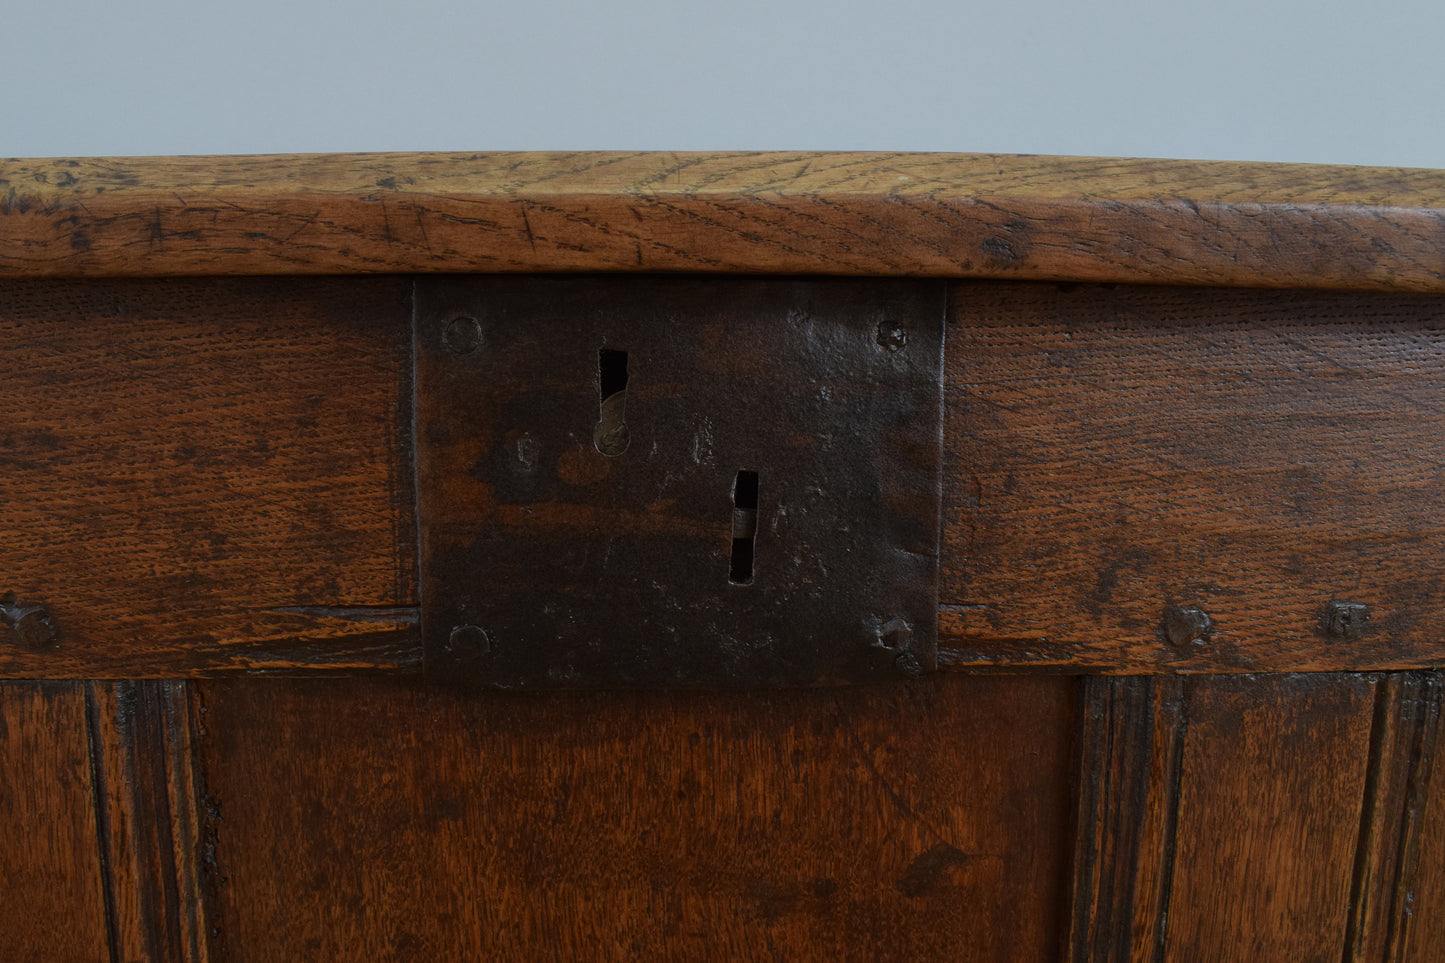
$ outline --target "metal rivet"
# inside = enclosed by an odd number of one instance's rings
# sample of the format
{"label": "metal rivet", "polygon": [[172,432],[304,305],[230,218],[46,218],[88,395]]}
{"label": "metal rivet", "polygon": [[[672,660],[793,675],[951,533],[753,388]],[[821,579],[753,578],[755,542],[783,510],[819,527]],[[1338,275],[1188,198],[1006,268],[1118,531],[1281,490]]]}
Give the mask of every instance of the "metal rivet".
{"label": "metal rivet", "polygon": [[879,345],[889,352],[896,352],[904,347],[908,340],[906,328],[893,322],[884,321],[879,323],[877,329],[876,340]]}
{"label": "metal rivet", "polygon": [[1326,608],[1324,623],[1326,635],[1334,640],[1352,640],[1360,638],[1371,615],[1366,604],[1347,601],[1331,601]]}
{"label": "metal rivet", "polygon": [[907,649],[913,635],[911,626],[903,617],[894,617],[880,624],[875,630],[875,645],[885,648],[902,650]]}
{"label": "metal rivet", "polygon": [[1212,628],[1212,620],[1202,609],[1193,606],[1181,607],[1167,607],[1164,614],[1164,631],[1169,642],[1177,647],[1206,644],[1209,640],[1209,634]]}
{"label": "metal rivet", "polygon": [[480,326],[476,319],[469,317],[458,317],[449,322],[444,331],[443,337],[447,348],[454,354],[465,355],[472,353],[481,344],[482,336]]}
{"label": "metal rivet", "polygon": [[461,657],[488,655],[491,650],[490,638],[484,629],[475,625],[468,624],[454,627],[449,636],[449,645],[453,654]]}

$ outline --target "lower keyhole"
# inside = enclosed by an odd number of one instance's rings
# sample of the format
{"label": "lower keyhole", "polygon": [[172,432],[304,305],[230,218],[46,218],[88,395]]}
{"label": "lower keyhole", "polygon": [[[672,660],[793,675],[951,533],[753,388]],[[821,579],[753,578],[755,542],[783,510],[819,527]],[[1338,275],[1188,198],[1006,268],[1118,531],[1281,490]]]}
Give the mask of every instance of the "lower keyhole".
{"label": "lower keyhole", "polygon": [[755,543],[758,525],[759,477],[757,471],[741,470],[736,475],[733,488],[732,548],[731,555],[729,581],[734,584],[748,584],[753,580],[754,572]]}
{"label": "lower keyhole", "polygon": [[594,445],[601,454],[615,456],[622,454],[628,446],[629,434],[625,419],[626,393],[628,378],[628,357],[626,351],[603,349],[599,351],[598,369],[599,373],[599,419],[594,431]]}

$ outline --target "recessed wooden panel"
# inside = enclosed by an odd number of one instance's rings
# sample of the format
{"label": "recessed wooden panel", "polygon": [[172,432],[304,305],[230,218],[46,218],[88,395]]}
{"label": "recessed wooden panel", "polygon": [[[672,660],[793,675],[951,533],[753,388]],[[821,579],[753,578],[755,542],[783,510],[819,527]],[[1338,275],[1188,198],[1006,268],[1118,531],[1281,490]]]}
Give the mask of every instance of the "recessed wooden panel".
{"label": "recessed wooden panel", "polygon": [[1187,710],[1171,888],[1167,908],[1166,961],[1245,960],[1337,961],[1344,947],[1371,736],[1375,682],[1366,676],[1305,675],[1268,677],[1198,678],[1186,683]]}
{"label": "recessed wooden panel", "polygon": [[215,833],[216,924],[227,960],[350,959],[959,959],[1035,961],[1056,956],[1065,915],[1076,682],[1065,678],[941,678],[854,689],[773,693],[464,695],[392,681],[220,681],[201,684],[202,752]]}
{"label": "recessed wooden panel", "polygon": [[95,816],[84,699],[80,683],[0,683],[0,959],[92,962],[109,957],[103,872]]}
{"label": "recessed wooden panel", "polygon": [[1259,671],[1415,667],[1445,662],[1445,466],[1437,452],[1445,427],[1445,299],[1418,296],[962,283],[955,285],[946,351],[945,508],[940,660],[957,664],[1059,667],[1075,671]]}
{"label": "recessed wooden panel", "polygon": [[58,630],[54,645],[0,644],[0,673],[10,676],[136,677],[285,669],[357,671],[413,659],[414,615],[392,607],[415,603],[406,377],[409,366],[409,281],[353,278],[11,283],[0,285],[0,339],[5,345],[6,368],[0,400],[0,501],[6,505],[5,538],[0,547],[0,594],[13,591],[21,604],[46,606]]}

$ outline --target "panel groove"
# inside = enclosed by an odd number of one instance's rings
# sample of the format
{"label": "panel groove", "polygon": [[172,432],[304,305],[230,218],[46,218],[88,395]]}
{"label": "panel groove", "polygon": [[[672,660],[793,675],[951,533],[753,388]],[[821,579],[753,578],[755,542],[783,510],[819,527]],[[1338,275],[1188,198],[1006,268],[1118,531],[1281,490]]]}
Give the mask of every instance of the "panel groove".
{"label": "panel groove", "polygon": [[1164,825],[1162,830],[1163,852],[1158,879],[1159,893],[1153,919],[1152,952],[1151,957],[1154,963],[1164,963],[1167,946],[1169,915],[1172,897],[1177,854],[1177,836],[1181,790],[1184,774],[1184,758],[1189,722],[1189,705],[1192,678],[1170,680],[1164,684],[1174,699],[1175,723],[1169,730],[1170,744],[1167,757],[1167,789],[1165,794]]}
{"label": "panel groove", "polygon": [[116,880],[112,865],[111,808],[108,804],[105,752],[101,735],[101,727],[95,689],[98,684],[91,682],[83,685],[84,710],[92,793],[92,802],[96,825],[98,866],[103,894],[107,948],[112,963],[124,963],[125,958],[121,952],[116,894]]}
{"label": "panel groove", "polygon": [[163,959],[202,963],[207,957],[205,942],[206,905],[197,885],[197,798],[184,682],[157,681],[87,682],[86,697],[91,720],[93,763],[97,773],[97,822],[103,829],[103,860],[107,872],[112,939],[119,959]]}
{"label": "panel groove", "polygon": [[1382,676],[1378,688],[1370,752],[1370,768],[1363,801],[1347,937],[1343,958],[1346,963],[1393,963],[1407,959],[1416,912],[1415,895],[1423,836],[1423,813],[1428,801],[1438,736],[1442,689],[1438,672],[1410,672]]}
{"label": "panel groove", "polygon": [[1382,818],[1380,794],[1381,770],[1386,764],[1387,755],[1393,747],[1387,738],[1394,701],[1390,698],[1396,688],[1388,676],[1377,685],[1369,751],[1354,869],[1351,883],[1350,910],[1343,953],[1343,963],[1354,963],[1361,960],[1361,945],[1367,925],[1366,915],[1377,894],[1373,893],[1372,877],[1376,868],[1372,860],[1371,838],[1376,824]]}
{"label": "panel groove", "polygon": [[1434,673],[1412,673],[1407,701],[1415,722],[1410,754],[1410,774],[1405,796],[1405,807],[1397,845],[1399,877],[1392,889],[1389,938],[1387,944],[1391,961],[1404,961],[1413,946],[1414,925],[1416,918],[1415,895],[1423,842],[1422,817],[1428,801],[1439,737],[1442,691],[1439,674]]}

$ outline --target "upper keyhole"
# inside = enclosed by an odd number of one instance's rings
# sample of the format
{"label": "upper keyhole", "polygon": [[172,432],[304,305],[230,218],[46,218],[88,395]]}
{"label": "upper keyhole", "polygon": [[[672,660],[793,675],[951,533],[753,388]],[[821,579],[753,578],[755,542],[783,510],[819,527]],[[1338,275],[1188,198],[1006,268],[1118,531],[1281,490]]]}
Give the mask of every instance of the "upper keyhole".
{"label": "upper keyhole", "polygon": [[628,446],[629,434],[625,421],[626,392],[628,380],[628,355],[626,351],[607,349],[600,349],[598,359],[599,387],[599,419],[594,431],[594,446],[603,455],[614,456],[622,454]]}
{"label": "upper keyhole", "polygon": [[757,471],[741,470],[736,473],[733,489],[732,548],[730,562],[729,581],[734,584],[750,584],[754,576],[755,544],[758,526],[759,478]]}

